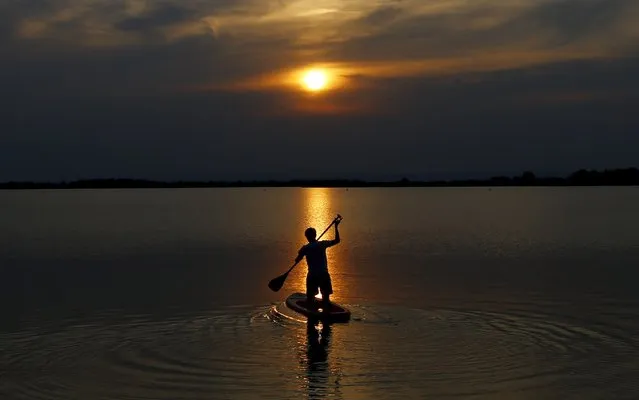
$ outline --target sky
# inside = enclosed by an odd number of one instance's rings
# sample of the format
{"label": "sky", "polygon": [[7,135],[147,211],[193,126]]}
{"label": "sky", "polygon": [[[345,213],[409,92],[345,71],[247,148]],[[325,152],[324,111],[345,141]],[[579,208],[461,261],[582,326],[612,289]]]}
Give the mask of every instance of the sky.
{"label": "sky", "polygon": [[[529,169],[540,175],[564,175],[581,168],[597,169],[639,166],[639,1],[633,0],[68,0],[3,0],[0,4],[0,181],[21,180],[56,181],[94,178],[183,179],[206,180],[324,178],[399,179],[447,179],[519,174]],[[310,92],[302,83],[305,71],[320,70],[327,82],[323,90]]]}

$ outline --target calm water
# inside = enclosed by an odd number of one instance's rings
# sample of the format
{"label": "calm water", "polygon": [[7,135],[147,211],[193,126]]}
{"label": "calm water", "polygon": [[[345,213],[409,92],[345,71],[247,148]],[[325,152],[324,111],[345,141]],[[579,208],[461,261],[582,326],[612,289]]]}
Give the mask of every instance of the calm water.
{"label": "calm water", "polygon": [[[0,399],[25,399],[319,399],[456,398],[485,399],[639,399],[639,188],[616,188],[253,189],[111,190],[0,192]],[[267,282],[287,269],[304,241],[303,229],[312,224],[321,232],[337,213],[343,214],[342,243],[328,251],[336,300],[348,306],[354,315],[351,323],[312,327],[282,304],[287,294],[303,290],[305,263],[296,268],[278,294],[267,289]]]}

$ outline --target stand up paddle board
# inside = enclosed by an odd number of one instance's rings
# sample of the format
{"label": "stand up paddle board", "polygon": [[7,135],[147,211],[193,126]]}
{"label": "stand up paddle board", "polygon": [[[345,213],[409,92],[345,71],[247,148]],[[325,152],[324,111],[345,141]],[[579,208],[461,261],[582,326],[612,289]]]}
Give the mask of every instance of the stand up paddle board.
{"label": "stand up paddle board", "polygon": [[321,300],[314,299],[315,307],[309,307],[305,293],[293,293],[285,300],[288,307],[297,312],[310,318],[315,318],[319,320],[325,320],[333,322],[345,322],[350,319],[351,313],[349,310],[335,303],[331,302],[331,306],[329,312],[317,311],[316,310],[323,307]]}

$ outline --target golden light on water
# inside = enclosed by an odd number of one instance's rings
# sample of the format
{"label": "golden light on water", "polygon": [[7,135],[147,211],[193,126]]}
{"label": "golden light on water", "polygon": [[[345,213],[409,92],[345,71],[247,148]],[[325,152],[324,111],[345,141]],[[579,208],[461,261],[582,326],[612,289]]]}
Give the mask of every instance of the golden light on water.
{"label": "golden light on water", "polygon": [[[308,398],[313,398],[317,392],[317,388],[333,386],[328,379],[333,376],[341,374],[339,364],[329,366],[331,359],[330,354],[337,349],[336,357],[340,358],[340,347],[331,350],[332,335],[330,325],[316,324],[307,322],[307,326],[305,331],[300,330],[299,342],[300,348],[307,350],[299,353],[299,361],[308,365],[307,373],[298,375],[301,389],[308,393]],[[304,188],[302,192],[302,200],[300,204],[300,220],[299,227],[301,235],[307,227],[315,227],[318,237],[341,211],[337,209],[335,202],[336,189],[320,188]],[[342,281],[343,260],[339,257],[340,249],[346,242],[342,242],[326,250],[329,272],[331,276],[333,291],[331,301],[340,302],[340,298],[344,296],[345,285]],[[296,276],[295,284],[301,291],[305,291],[307,269],[305,264]],[[334,239],[334,229],[332,226],[320,240]],[[327,396],[338,394],[325,391]],[[306,238],[302,239],[306,244]],[[338,390],[339,385],[335,385]]]}
{"label": "golden light on water", "polygon": [[[303,238],[303,233],[306,228],[311,227],[315,228],[318,236],[328,227],[340,211],[334,208],[332,197],[331,189],[325,188],[307,188],[303,190],[302,216],[299,228],[300,234]],[[331,247],[326,250],[329,271],[331,277],[334,294],[331,296],[331,300],[340,298],[345,293],[340,293],[343,287],[340,280],[338,271],[341,269],[338,247],[343,245],[343,242],[335,246]],[[296,280],[295,285],[301,292],[305,292],[306,284],[306,276],[307,270],[306,261],[302,261],[303,268],[300,269]],[[332,240],[334,237],[334,229],[332,226],[320,240]],[[304,237],[303,244],[308,243]]]}
{"label": "golden light on water", "polygon": [[[330,189],[324,188],[306,188],[304,191],[304,204],[305,208],[304,213],[304,221],[307,226],[313,226],[318,231],[318,235],[331,223],[337,213],[331,210],[331,202]],[[327,232],[325,236],[331,234],[331,232]]]}

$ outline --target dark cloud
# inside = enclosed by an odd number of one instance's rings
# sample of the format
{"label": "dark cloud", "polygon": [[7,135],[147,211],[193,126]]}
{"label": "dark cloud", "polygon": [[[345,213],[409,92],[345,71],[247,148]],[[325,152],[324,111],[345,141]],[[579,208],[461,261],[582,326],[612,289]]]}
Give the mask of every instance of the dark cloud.
{"label": "dark cloud", "polygon": [[507,31],[516,26],[521,27],[529,32],[551,30],[559,44],[575,41],[594,36],[611,29],[632,9],[637,7],[636,2],[632,0],[586,0],[584,1],[550,1],[533,8],[522,16],[515,18],[502,28]]}
{"label": "dark cloud", "polygon": [[175,91],[174,86],[201,81],[217,73],[222,73],[227,70],[215,61],[224,56],[226,50],[211,37],[197,37],[182,42],[160,46],[133,46],[125,48],[112,48],[88,50],[83,52],[61,50],[52,54],[47,52],[43,54],[39,48],[32,51],[26,48],[20,56],[6,59],[5,64],[8,68],[4,77],[0,75],[5,91],[5,98],[9,93],[30,98],[87,95],[98,96],[112,94],[136,94],[142,92],[158,92]]}
{"label": "dark cloud", "polygon": [[143,15],[124,19],[116,24],[116,28],[127,31],[144,31],[167,26],[175,23],[187,21],[196,17],[197,13],[193,10],[171,4],[166,4],[155,8],[155,9]]}
{"label": "dark cloud", "polygon": [[398,17],[402,12],[401,8],[393,6],[385,6],[377,9],[363,17],[360,22],[371,25],[376,26],[383,25],[392,21]]}
{"label": "dark cloud", "polygon": [[[344,41],[331,49],[331,56],[337,59],[368,60],[408,59],[453,56],[481,50],[489,51],[496,49],[524,50],[532,48],[545,49],[558,48],[571,44],[579,44],[595,39],[603,40],[608,50],[624,50],[636,48],[636,37],[626,33],[619,26],[628,15],[639,10],[635,0],[565,0],[541,2],[523,10],[515,6],[506,4],[495,5],[490,2],[485,2],[475,6],[443,12],[417,15],[406,14],[371,34]],[[384,16],[386,8],[380,8],[379,12]],[[499,22],[482,23],[492,19]],[[375,19],[376,11],[369,15]]]}
{"label": "dark cloud", "polygon": [[[253,13],[260,15],[278,4],[261,5],[256,9],[233,2],[182,2],[151,7],[131,18],[117,4],[106,2],[53,23],[53,33],[64,31],[70,39],[84,32],[83,18],[97,18],[109,35],[125,35],[123,42],[103,47],[57,40],[54,34],[22,39],[17,32],[25,18],[44,18],[58,10],[53,1],[27,0],[0,6],[0,88],[0,181],[15,179],[70,179],[96,177],[132,177],[162,179],[229,179],[313,177],[359,177],[370,178],[518,173],[525,169],[561,174],[579,168],[601,168],[632,165],[639,157],[639,116],[635,111],[639,106],[639,58],[624,52],[624,57],[591,59],[561,63],[545,60],[545,65],[508,67],[489,72],[453,72],[441,77],[412,75],[382,78],[356,71],[346,77],[359,89],[337,91],[318,101],[285,90],[225,91],[203,89],[283,70],[302,59],[315,60],[318,54],[330,60],[343,61],[414,59],[490,54],[491,49],[531,51],[529,43],[534,38],[533,50],[598,41],[615,44],[630,43],[620,25],[634,5],[628,0],[542,2],[522,12],[509,8],[472,7],[413,17],[405,4],[380,7],[343,29],[357,34],[344,36],[338,46],[336,42],[301,44],[293,31],[276,31],[280,24],[251,27],[250,34],[226,21],[231,34],[216,37],[204,32],[168,40],[157,32],[227,10],[233,18]],[[496,23],[479,23],[497,16]],[[359,31],[363,24],[376,29]]]}
{"label": "dark cloud", "polygon": [[[634,111],[639,105],[639,80],[632,76],[639,64],[639,60],[627,60],[614,63],[584,62],[452,78],[385,80],[367,91],[335,100],[339,102],[357,102],[372,97],[379,112],[360,115],[315,115],[304,113],[268,113],[295,100],[285,93],[184,93],[180,95],[116,96],[93,98],[73,98],[60,102],[43,99],[24,99],[2,117],[2,132],[16,132],[2,141],[0,148],[0,179],[68,179],[80,176],[126,176],[162,179],[275,178],[336,176],[395,177],[404,175],[421,176],[458,172],[471,175],[497,173],[517,173],[524,169],[562,173],[581,167],[597,168],[631,165],[637,157],[639,118]],[[599,94],[585,101],[529,102],[539,93],[560,95],[577,89]]]}

